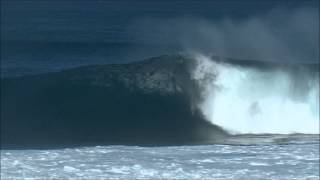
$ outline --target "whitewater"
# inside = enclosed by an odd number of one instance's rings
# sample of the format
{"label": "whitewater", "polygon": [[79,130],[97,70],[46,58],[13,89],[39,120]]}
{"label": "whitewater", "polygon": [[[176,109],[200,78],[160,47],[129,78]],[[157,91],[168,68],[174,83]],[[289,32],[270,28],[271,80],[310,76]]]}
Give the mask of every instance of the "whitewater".
{"label": "whitewater", "polygon": [[[85,147],[60,149],[42,150],[5,150],[1,151],[1,179],[27,179],[31,180],[48,179],[93,180],[118,179],[116,180],[147,179],[195,179],[199,180],[224,179],[266,179],[299,180],[303,179],[314,180],[319,180],[319,138],[316,136],[301,136],[296,135],[290,139],[289,137],[268,136],[235,138],[228,143],[242,142],[242,144],[226,144],[187,146],[149,147],[127,146],[107,146]],[[258,145],[251,142],[259,142]]]}
{"label": "whitewater", "polygon": [[319,134],[319,72],[310,72],[309,69],[302,67],[291,71],[284,68],[270,68],[250,66],[242,66],[238,64],[232,64],[221,61],[219,62],[214,59],[198,54],[195,58],[197,63],[193,73],[193,77],[202,89],[202,100],[198,105],[206,117],[207,120],[225,129],[234,134],[259,134],[263,133],[278,134],[290,134],[294,133],[315,134]]}

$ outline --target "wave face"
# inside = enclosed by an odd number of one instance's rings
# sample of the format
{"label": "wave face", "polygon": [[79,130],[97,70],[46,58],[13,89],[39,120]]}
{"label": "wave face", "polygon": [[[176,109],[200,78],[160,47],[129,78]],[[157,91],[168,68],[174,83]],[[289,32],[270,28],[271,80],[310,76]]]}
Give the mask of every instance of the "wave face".
{"label": "wave face", "polygon": [[205,120],[200,112],[190,107],[191,102],[190,95],[197,91],[190,77],[189,65],[192,60],[177,56],[162,56],[141,62],[119,65],[101,65],[81,67],[60,72],[47,74],[1,79],[1,142],[2,148],[49,148],[77,146],[121,144],[130,145],[170,145],[214,143],[228,135],[225,131]]}
{"label": "wave face", "polygon": [[194,69],[193,76],[197,81],[202,90],[202,99],[198,106],[209,121],[225,129],[234,134],[251,133],[276,133],[283,134],[296,133],[319,134],[319,72],[317,67],[302,66],[294,65],[284,65],[280,66],[266,65],[263,63],[251,64],[213,60],[207,57],[200,55],[196,57],[196,68]]}

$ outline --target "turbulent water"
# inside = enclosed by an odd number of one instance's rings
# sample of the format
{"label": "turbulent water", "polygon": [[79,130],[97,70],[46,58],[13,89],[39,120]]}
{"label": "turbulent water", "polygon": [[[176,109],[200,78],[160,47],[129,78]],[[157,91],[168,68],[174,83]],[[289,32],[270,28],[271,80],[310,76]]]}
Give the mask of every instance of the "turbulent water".
{"label": "turbulent water", "polygon": [[1,151],[1,175],[2,179],[92,179],[121,179],[125,180],[130,179],[242,179],[267,179],[296,180],[306,179],[315,180],[319,179],[319,137],[302,135],[280,136],[271,135],[257,136],[234,137],[224,144],[191,146],[151,147],[125,146],[105,146],[72,148],[52,150],[5,150]]}
{"label": "turbulent water", "polygon": [[203,100],[199,106],[209,121],[226,129],[234,133],[276,133],[285,134],[294,133],[319,134],[319,71],[311,71],[310,68],[302,67],[291,68],[278,66],[274,67],[245,65],[233,64],[225,62],[218,62],[204,56],[197,56],[197,65],[194,71],[194,77],[202,88],[202,92]]}

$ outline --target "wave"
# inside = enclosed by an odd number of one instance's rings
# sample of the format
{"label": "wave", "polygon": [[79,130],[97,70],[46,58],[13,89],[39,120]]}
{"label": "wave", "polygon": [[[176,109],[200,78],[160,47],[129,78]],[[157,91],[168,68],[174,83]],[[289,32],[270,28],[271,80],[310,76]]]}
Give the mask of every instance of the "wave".
{"label": "wave", "polygon": [[199,107],[207,119],[211,122],[225,129],[234,134],[252,133],[256,134],[267,133],[287,134],[294,133],[319,134],[319,72],[316,67],[297,65],[278,65],[270,63],[266,65],[263,63],[247,64],[234,61],[221,61],[199,55],[196,56],[197,64],[192,75],[202,89],[203,100],[199,103]]}
{"label": "wave", "polygon": [[135,145],[168,145],[213,143],[227,136],[227,132],[205,120],[200,112],[195,109],[190,108],[191,101],[190,97],[193,86],[189,72],[189,64],[190,60],[179,56],[163,56],[156,58],[152,58],[145,61],[121,65],[101,65],[81,67],[56,73],[9,78],[2,78],[1,95],[1,142],[2,148],[51,148],[60,147],[116,144]]}
{"label": "wave", "polygon": [[1,78],[1,148],[48,148],[76,146],[120,144],[125,145],[168,145],[222,143],[233,134],[254,133],[301,133],[314,134],[319,132],[319,73],[318,69],[308,65],[282,65],[251,61],[244,61],[222,60],[200,56],[193,57],[177,55],[162,56],[128,64],[92,65],[51,73],[18,77]]}

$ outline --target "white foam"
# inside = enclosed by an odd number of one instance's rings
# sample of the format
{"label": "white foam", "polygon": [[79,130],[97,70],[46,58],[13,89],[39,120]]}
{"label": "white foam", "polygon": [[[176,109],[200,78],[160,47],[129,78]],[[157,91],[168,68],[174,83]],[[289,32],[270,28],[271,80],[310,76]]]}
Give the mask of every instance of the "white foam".
{"label": "white foam", "polygon": [[108,171],[113,173],[122,174],[128,174],[130,169],[130,168],[126,166],[121,166],[123,167],[113,167],[109,170]]}
{"label": "white foam", "polygon": [[250,162],[249,165],[254,166],[268,166],[268,164],[267,163],[255,162]]}
{"label": "white foam", "polygon": [[64,166],[63,170],[67,172],[75,172],[79,171],[79,169],[69,166]]}
{"label": "white foam", "polygon": [[[307,176],[316,176],[319,171],[318,164],[319,155],[318,148],[319,144],[291,145],[280,145],[275,144],[268,146],[253,145],[251,146],[215,145],[172,147],[142,147],[139,149],[129,146],[123,150],[123,154],[119,154],[119,147],[108,146],[104,148],[88,147],[79,152],[75,150],[66,149],[60,150],[55,149],[49,150],[50,154],[57,153],[56,159],[47,158],[45,161],[39,160],[42,155],[41,150],[28,151],[26,150],[1,150],[1,178],[6,179],[83,179],[117,179],[121,180],[134,179],[239,179],[249,179],[246,177],[251,177],[255,179],[260,179],[266,177],[273,179],[306,179]],[[103,154],[99,153],[100,149],[113,149],[112,153]],[[119,159],[119,155],[126,156],[127,161]],[[88,158],[87,150],[98,152],[91,154]],[[146,153],[150,150],[159,152],[152,154]],[[4,154],[9,151],[13,153],[9,155]],[[63,165],[57,162],[64,160]],[[54,165],[49,167],[43,164],[49,164]],[[34,157],[29,160],[24,157]],[[161,157],[165,161],[158,161]],[[9,160],[4,161],[5,158]],[[77,161],[70,161],[72,159]]]}
{"label": "white foam", "polygon": [[296,133],[319,134],[319,77],[309,76],[307,71],[300,72],[304,82],[303,84],[309,87],[299,87],[298,81],[296,75],[287,71],[277,70],[269,70],[263,71],[253,68],[243,67],[222,63],[215,62],[204,56],[197,56],[197,66],[193,74],[193,77],[203,89],[203,102],[199,103],[199,107],[208,120],[215,124],[220,126],[233,133],[274,133],[285,134]]}

